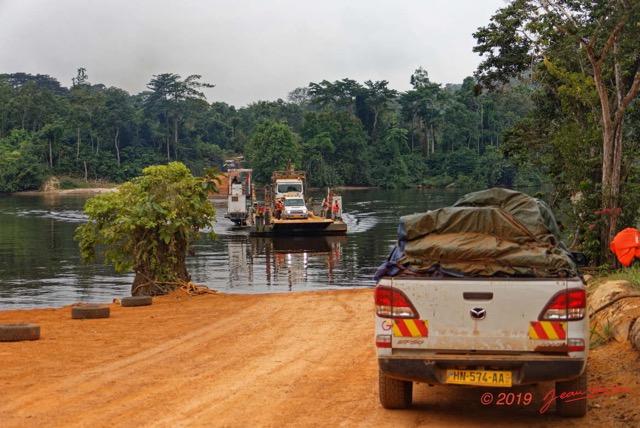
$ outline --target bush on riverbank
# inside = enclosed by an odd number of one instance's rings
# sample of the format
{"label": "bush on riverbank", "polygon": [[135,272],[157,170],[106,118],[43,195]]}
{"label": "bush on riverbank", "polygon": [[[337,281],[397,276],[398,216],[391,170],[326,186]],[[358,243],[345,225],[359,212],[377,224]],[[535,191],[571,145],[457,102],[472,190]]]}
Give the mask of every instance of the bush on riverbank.
{"label": "bush on riverbank", "polygon": [[143,170],[143,175],[123,184],[117,192],[100,194],[88,200],[83,209],[90,219],[76,229],[76,240],[80,240],[80,248],[83,262],[94,262],[97,251],[104,254],[106,263],[113,263],[119,272],[124,273],[132,270],[136,273],[131,292],[133,296],[152,296],[166,294],[191,280],[186,267],[185,259],[192,243],[200,238],[200,230],[210,225],[215,219],[216,210],[208,201],[209,192],[217,193],[219,181],[216,170],[212,170],[203,179],[194,177],[184,163],[174,162],[169,164],[148,167]]}

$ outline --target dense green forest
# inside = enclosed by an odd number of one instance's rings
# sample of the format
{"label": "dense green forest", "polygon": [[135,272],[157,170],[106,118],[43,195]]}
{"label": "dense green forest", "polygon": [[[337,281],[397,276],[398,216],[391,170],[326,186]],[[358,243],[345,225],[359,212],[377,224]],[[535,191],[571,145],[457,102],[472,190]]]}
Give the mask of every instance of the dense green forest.
{"label": "dense green forest", "polygon": [[240,108],[205,99],[202,89],[216,83],[201,82],[198,74],[184,78],[172,73],[151,76],[145,92],[133,95],[121,89],[93,83],[81,67],[67,89],[51,76],[17,73],[0,75],[0,193],[37,188],[46,177],[56,175],[121,182],[138,175],[145,166],[180,160],[198,175],[207,167],[222,166],[225,159],[243,154],[258,180],[265,182],[274,169],[282,169],[290,158],[298,169],[306,170],[311,186],[379,186],[389,188],[416,186],[513,187],[546,184],[540,195],[560,213],[571,247],[584,249],[597,262],[611,257],[609,244],[616,233],[626,227],[638,227],[640,205],[640,107],[637,100],[640,89],[640,0],[607,0],[598,2],[510,0],[473,34],[482,60],[476,72],[458,85],[433,83],[422,66],[408,77],[412,89],[402,93],[388,87],[388,81],[325,80],[290,90],[287,100],[259,101]]}
{"label": "dense green forest", "polygon": [[259,180],[266,181],[273,169],[282,169],[290,158],[297,168],[307,170],[311,186],[380,186],[384,187],[471,185],[479,187],[538,183],[540,179],[529,171],[522,175],[505,159],[500,150],[503,133],[531,110],[530,89],[524,85],[516,85],[498,93],[474,94],[475,80],[471,76],[459,85],[441,85],[430,81],[422,67],[409,77],[413,89],[403,93],[390,89],[387,81],[368,81],[361,83],[348,79],[332,82],[324,81],[292,90],[287,100],[261,101],[239,108],[220,102],[207,102],[201,88],[211,86],[196,75],[185,77],[170,73],[152,76],[144,93],[132,95],[121,89],[91,83],[86,70],[80,68],[70,88],[63,87],[53,76],[18,73],[0,75],[0,193],[37,188],[50,175],[78,177],[90,181],[101,180],[121,182],[138,175],[145,166],[180,160],[197,175],[206,167],[222,167],[224,159],[243,154]]}

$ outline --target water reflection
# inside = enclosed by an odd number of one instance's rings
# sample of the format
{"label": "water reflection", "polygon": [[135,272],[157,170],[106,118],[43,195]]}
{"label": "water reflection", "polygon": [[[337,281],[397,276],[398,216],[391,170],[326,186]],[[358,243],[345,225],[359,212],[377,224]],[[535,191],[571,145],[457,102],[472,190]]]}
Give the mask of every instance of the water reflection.
{"label": "water reflection", "polygon": [[[342,261],[344,248],[348,240],[347,236],[273,238],[261,237],[252,237],[246,235],[230,235],[213,242],[205,242],[195,246],[196,256],[188,261],[188,266],[195,282],[201,280],[207,285],[220,291],[239,293],[260,293],[298,291],[335,286],[349,286],[348,281],[339,281],[339,276],[344,280],[345,267]],[[210,246],[222,245],[224,249],[217,251]],[[226,255],[226,261],[221,258],[222,254]]]}
{"label": "water reflection", "polygon": [[81,211],[86,197],[53,195],[33,196],[14,196],[0,197],[0,309],[13,309],[62,306],[80,301],[92,301],[109,302],[115,297],[128,295],[131,283],[131,275],[118,275],[111,266],[101,264],[82,265],[78,245],[73,239],[76,227],[87,218]]}
{"label": "water reflection", "polygon": [[[211,226],[218,239],[205,237],[194,245],[195,257],[187,257],[187,267],[194,282],[222,292],[239,293],[273,293],[344,287],[373,287],[372,276],[396,239],[398,218],[402,215],[433,209],[452,203],[465,191],[424,190],[408,190],[342,190],[345,213],[343,217],[349,228],[347,236],[273,238],[249,237],[248,230],[234,227],[224,216],[226,210],[224,201],[215,201],[218,221]],[[133,274],[119,275],[111,266],[99,263],[82,265],[77,244],[73,239],[76,227],[87,219],[81,211],[87,196],[37,195],[0,196],[0,310],[42,307],[57,307],[79,302],[109,302],[114,298],[129,295]]]}
{"label": "water reflection", "polygon": [[326,237],[318,236],[316,237],[262,238],[252,239],[252,246],[255,254],[264,254],[267,285],[271,285],[273,279],[282,276],[286,278],[289,292],[294,289],[294,284],[306,284],[309,280],[313,281],[324,277],[327,285],[333,285],[335,281],[335,271],[340,268],[342,249],[347,240],[347,236],[330,236]]}

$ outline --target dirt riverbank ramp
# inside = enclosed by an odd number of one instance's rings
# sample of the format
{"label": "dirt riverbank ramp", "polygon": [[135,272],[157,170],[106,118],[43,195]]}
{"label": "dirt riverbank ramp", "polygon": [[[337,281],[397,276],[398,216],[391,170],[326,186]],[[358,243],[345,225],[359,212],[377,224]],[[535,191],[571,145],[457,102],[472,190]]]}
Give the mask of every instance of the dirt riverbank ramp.
{"label": "dirt riverbank ramp", "polygon": [[[639,357],[629,342],[608,344],[591,352],[589,383],[614,393],[591,399],[588,417],[578,420],[564,420],[553,415],[553,404],[547,413],[540,413],[544,397],[554,386],[545,384],[517,390],[415,386],[414,405],[410,410],[394,411],[383,409],[378,402],[377,367],[374,345],[372,288],[259,295],[210,294],[191,297],[182,291],[153,299],[152,306],[124,307],[117,303],[105,303],[110,309],[109,319],[72,319],[72,307],[0,312],[0,323],[36,323],[42,329],[39,340],[0,343],[0,427],[278,427],[565,426],[640,426]],[[497,404],[500,393],[532,393],[532,403],[519,405],[513,401]],[[481,397],[489,391],[496,399],[489,405],[482,404]],[[622,394],[617,386],[623,386],[630,391]]]}

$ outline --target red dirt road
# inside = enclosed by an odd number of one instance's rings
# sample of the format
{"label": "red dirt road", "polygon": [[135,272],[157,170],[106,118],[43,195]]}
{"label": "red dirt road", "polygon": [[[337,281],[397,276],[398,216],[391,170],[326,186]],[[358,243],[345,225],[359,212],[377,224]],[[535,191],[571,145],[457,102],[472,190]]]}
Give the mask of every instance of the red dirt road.
{"label": "red dirt road", "polygon": [[[109,319],[72,320],[70,308],[0,312],[0,323],[38,323],[41,327],[41,340],[0,343],[0,427],[296,427],[539,426],[640,426],[640,355],[627,344],[614,343],[592,351],[590,361],[590,385],[626,387],[627,392],[592,398],[587,418],[569,421],[555,416],[552,409],[541,415],[544,395],[554,386],[550,383],[516,390],[414,386],[414,407],[401,411],[385,410],[379,405],[377,391],[377,365],[373,340],[372,289],[320,291],[265,295],[238,295],[210,294],[191,297],[182,292],[154,299],[152,306],[124,307],[112,302]],[[489,391],[497,398],[499,393],[532,393],[533,401],[528,405],[481,405],[480,396]]]}

